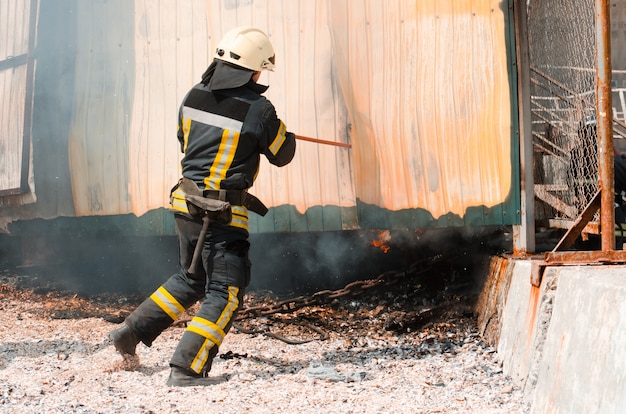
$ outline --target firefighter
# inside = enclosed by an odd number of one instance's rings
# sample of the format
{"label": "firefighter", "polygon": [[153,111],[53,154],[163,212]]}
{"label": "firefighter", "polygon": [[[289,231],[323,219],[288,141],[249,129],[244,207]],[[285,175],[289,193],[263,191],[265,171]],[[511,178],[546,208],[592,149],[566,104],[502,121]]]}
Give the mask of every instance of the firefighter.
{"label": "firefighter", "polygon": [[179,243],[180,271],[172,276],[126,318],[122,327],[111,332],[109,338],[118,352],[124,355],[135,355],[137,343],[141,342],[148,346],[193,304],[200,301],[199,309],[187,326],[170,361],[171,372],[167,382],[168,386],[210,385],[219,380],[208,376],[213,361],[242,304],[244,292],[250,281],[248,218],[249,210],[263,215],[268,209],[247,191],[253,184],[258,172],[261,153],[271,164],[281,167],[289,163],[295,155],[295,135],[287,131],[285,125],[277,116],[273,104],[262,95],[268,87],[257,83],[262,70],[273,70],[275,59],[274,49],[267,35],[258,29],[245,27],[230,30],[219,43],[212,62],[203,75],[202,80],[187,93],[180,107],[178,119],[178,139],[182,153],[182,178],[172,190],[170,200],[175,219]]}

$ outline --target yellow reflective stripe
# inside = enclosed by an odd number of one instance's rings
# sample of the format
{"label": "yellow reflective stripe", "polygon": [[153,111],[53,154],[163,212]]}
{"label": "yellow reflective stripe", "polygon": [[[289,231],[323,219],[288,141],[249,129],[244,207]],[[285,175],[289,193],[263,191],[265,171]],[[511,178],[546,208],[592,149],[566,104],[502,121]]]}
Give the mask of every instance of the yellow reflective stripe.
{"label": "yellow reflective stripe", "polygon": [[271,144],[270,143],[269,149],[272,154],[275,155],[277,154],[284,142],[286,138],[286,128],[285,124],[281,121],[280,120],[280,125],[276,136]]}
{"label": "yellow reflective stripe", "polygon": [[182,127],[184,136],[183,147],[183,152],[186,152],[191,124],[191,119],[183,117],[182,120]]}
{"label": "yellow reflective stripe", "polygon": [[228,301],[224,309],[215,323],[200,317],[194,317],[185,329],[206,338],[192,362],[191,367],[194,372],[199,373],[206,364],[210,351],[213,346],[219,346],[222,342],[226,334],[224,330],[233,317],[235,312],[239,305],[239,300],[238,296],[239,288],[232,286],[228,286]]}
{"label": "yellow reflective stripe", "polygon": [[208,359],[209,353],[211,349],[215,345],[211,340],[205,339],[199,351],[193,361],[190,368],[195,372],[199,374],[204,366],[205,366]]}
{"label": "yellow reflective stripe", "polygon": [[231,226],[244,229],[244,230],[248,231],[249,224],[248,217],[248,211],[246,207],[240,206],[231,206],[232,218],[229,224]]}
{"label": "yellow reflective stripe", "polygon": [[626,228],[626,223],[616,223],[615,226],[615,235],[620,237],[624,237],[625,236]]}
{"label": "yellow reflective stripe", "polygon": [[181,304],[168,292],[161,285],[150,297],[160,308],[174,320],[177,320],[182,314],[185,310]]}
{"label": "yellow reflective stripe", "polygon": [[170,204],[172,209],[186,213],[188,213],[188,210],[185,196],[183,192],[179,187],[170,195]]}
{"label": "yellow reflective stripe", "polygon": [[234,286],[229,286],[228,291],[229,292],[228,303],[224,310],[216,322],[222,329],[226,326],[233,316],[234,312],[235,312],[239,305],[239,301],[238,294],[239,288]]}
{"label": "yellow reflective stripe", "polygon": [[233,161],[234,157],[239,141],[240,133],[235,131],[224,130],[218,151],[214,161],[209,170],[209,176],[204,179],[206,189],[220,189],[220,183],[225,176]]}
{"label": "yellow reflective stripe", "polygon": [[221,327],[214,323],[206,319],[196,316],[188,323],[187,330],[195,333],[213,341],[215,344],[220,345],[223,340],[225,333]]}

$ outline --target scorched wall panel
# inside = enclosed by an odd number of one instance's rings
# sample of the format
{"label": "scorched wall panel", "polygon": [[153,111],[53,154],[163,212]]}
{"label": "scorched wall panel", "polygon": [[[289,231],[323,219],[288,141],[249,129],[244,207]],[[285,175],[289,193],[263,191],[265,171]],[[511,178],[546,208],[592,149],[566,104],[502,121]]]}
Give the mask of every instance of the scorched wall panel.
{"label": "scorched wall panel", "polygon": [[[129,214],[140,216],[167,207],[169,190],[180,177],[180,152],[176,136],[178,106],[187,90],[200,80],[222,35],[235,26],[252,25],[267,31],[276,51],[276,70],[262,75],[260,82],[271,86],[266,94],[292,133],[332,142],[350,144],[351,149],[301,140],[293,163],[278,169],[264,161],[252,192],[270,207],[270,213],[262,219],[252,215],[251,232],[340,230],[358,228],[408,228],[442,225],[512,224],[519,221],[515,104],[511,28],[508,3],[498,0],[248,0],[177,0],[94,1],[60,0],[58,17],[41,16],[40,41],[47,45],[35,81],[34,153],[40,155],[35,182],[41,182],[38,204],[47,204],[45,218],[60,216],[111,216]],[[62,116],[52,120],[42,116],[57,99]],[[22,210],[3,211],[4,221],[25,218]],[[62,17],[73,21],[52,24]],[[71,188],[71,194],[53,190]],[[60,171],[46,175],[49,167]],[[48,78],[58,74],[58,83]]]}
{"label": "scorched wall panel", "polygon": [[337,78],[350,116],[353,168],[357,199],[364,205],[360,210],[361,224],[366,226],[391,225],[392,221],[369,217],[376,209],[386,211],[391,216],[404,211],[404,221],[412,220],[417,211],[425,212],[431,222],[449,216],[442,224],[511,223],[517,220],[517,185],[514,143],[515,121],[512,115],[514,81],[508,56],[511,27],[506,2],[491,0],[428,0],[412,1],[339,0],[330,2],[329,23],[333,40],[333,56],[336,61]]}

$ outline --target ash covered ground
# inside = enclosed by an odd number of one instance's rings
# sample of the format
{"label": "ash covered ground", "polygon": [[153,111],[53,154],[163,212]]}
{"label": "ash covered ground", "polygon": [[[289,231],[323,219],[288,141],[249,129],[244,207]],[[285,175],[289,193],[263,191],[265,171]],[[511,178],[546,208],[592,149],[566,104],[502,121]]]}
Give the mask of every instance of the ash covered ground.
{"label": "ash covered ground", "polygon": [[495,349],[485,344],[478,333],[474,308],[491,255],[498,252],[500,241],[484,236],[471,242],[459,238],[446,249],[422,249],[418,252],[402,252],[401,266],[364,278],[353,277],[344,285],[335,284],[327,289],[249,289],[241,316],[222,345],[212,372],[229,380],[206,389],[167,388],[168,361],[194,308],[158,338],[150,349],[140,344],[137,359],[129,362],[114,352],[106,337],[149,293],[124,294],[107,292],[85,294],[66,289],[50,278],[41,279],[31,268],[4,267],[0,273],[0,306],[2,310],[0,342],[0,412],[79,412],[83,413],[234,412],[423,413],[440,412],[527,413],[520,391],[503,374]]}

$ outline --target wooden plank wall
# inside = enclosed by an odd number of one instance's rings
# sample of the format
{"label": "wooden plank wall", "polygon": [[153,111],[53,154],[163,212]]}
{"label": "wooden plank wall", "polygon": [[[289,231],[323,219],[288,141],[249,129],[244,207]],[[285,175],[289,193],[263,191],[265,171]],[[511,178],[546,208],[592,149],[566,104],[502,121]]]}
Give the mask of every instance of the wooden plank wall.
{"label": "wooden plank wall", "polygon": [[[27,62],[29,35],[30,0],[7,0],[0,2],[0,54],[0,94],[3,98],[0,103],[0,195],[19,194],[21,190],[22,174],[27,173],[27,166],[23,164],[24,121],[26,100]],[[9,200],[0,201],[0,206]]]}
{"label": "wooden plank wall", "polygon": [[[325,3],[318,2],[286,2],[281,13],[273,13],[269,4],[232,7],[229,2],[178,2],[170,0],[148,1],[136,0],[134,17],[134,67],[114,54],[125,48],[128,37],[124,32],[124,25],[111,26],[112,18],[108,18],[99,30],[97,19],[120,11],[109,2],[99,9],[90,3],[79,3],[82,24],[90,28],[91,37],[81,39],[83,47],[77,58],[76,114],[70,149],[72,161],[74,198],[78,215],[134,213],[138,215],[166,204],[169,188],[178,180],[180,153],[176,138],[176,115],[180,101],[189,88],[195,84],[212,59],[212,52],[225,31],[238,25],[254,25],[268,31],[270,26],[276,27],[272,39],[277,51],[278,66],[273,73],[264,75],[260,82],[271,85],[267,95],[275,104],[279,115],[293,132],[332,141],[347,141],[346,114],[332,82],[332,63],[330,57],[330,37],[327,29]],[[264,162],[258,183],[253,190],[268,206],[293,205],[302,213],[312,205],[354,205],[348,150],[301,141],[296,159],[290,166],[279,170]],[[94,56],[94,47],[100,49],[104,56]],[[126,85],[134,86],[132,96]]]}
{"label": "wooden plank wall", "polygon": [[[288,130],[300,135],[341,143],[349,142],[349,121],[346,108],[334,77],[335,69],[328,20],[328,1],[286,1],[278,0],[230,1],[210,0],[208,4],[209,27],[212,51],[227,31],[236,26],[255,26],[266,32],[270,37],[276,53],[276,68],[272,73],[265,72],[259,82],[270,86],[266,94],[276,107],[278,116],[286,123]],[[272,222],[275,230],[323,230],[331,226],[335,229],[356,227],[355,214],[343,212],[339,219],[322,214],[313,214],[310,209],[314,207],[334,206],[343,208],[354,209],[356,204],[352,172],[352,155],[350,149],[302,141],[298,141],[296,157],[292,163],[280,169],[271,166],[263,159],[259,177],[251,191],[269,206],[292,206],[296,211],[279,212],[260,223],[260,230],[269,230],[268,223]],[[296,224],[299,215],[307,213],[306,224]],[[284,223],[284,214],[291,215],[288,223]]]}
{"label": "wooden plank wall", "polygon": [[124,0],[115,0],[108,2],[77,2],[75,11],[77,27],[74,80],[74,110],[69,139],[69,161],[72,180],[72,192],[76,216],[124,214],[130,211],[129,176],[129,143],[132,139],[128,128],[132,107],[132,94],[135,74],[134,59],[134,47],[132,43],[133,17],[132,9]]}
{"label": "wooden plank wall", "polygon": [[[425,210],[435,219],[448,213],[463,217],[469,208],[496,208],[514,193],[511,162],[513,127],[506,44],[507,7],[499,0],[242,0],[113,0],[105,2],[76,2],[76,56],[72,56],[75,76],[73,92],[74,107],[68,143],[75,216],[131,214],[139,215],[167,206],[169,190],[179,177],[180,154],[176,137],[176,118],[179,102],[212,60],[212,53],[223,34],[234,26],[252,25],[267,31],[276,50],[277,70],[264,74],[259,82],[271,85],[266,94],[290,130],[300,135],[353,144],[351,150],[299,141],[295,162],[281,169],[264,164],[252,192],[271,207],[289,206],[293,214],[314,222],[326,219],[309,212],[329,207],[355,211],[360,202],[388,211]],[[356,214],[341,215],[340,229],[358,226]],[[302,228],[325,229],[324,224]]]}
{"label": "wooden plank wall", "polygon": [[436,218],[449,212],[463,216],[468,208],[476,206],[490,207],[503,203],[512,191],[511,143],[512,129],[510,82],[507,63],[505,27],[507,8],[498,0],[424,0],[416,1],[332,0],[329,16],[338,78],[353,126],[354,168],[357,196],[361,201],[395,211],[410,208],[425,208]]}
{"label": "wooden plank wall", "polygon": [[135,0],[135,86],[130,131],[129,154],[131,159],[129,164],[131,207],[130,211],[138,215],[152,209],[167,206],[170,188],[179,180],[181,152],[177,139],[177,119],[179,104],[190,87],[199,81],[210,60],[210,49],[207,17],[206,0],[195,0],[182,2],[169,0]]}
{"label": "wooden plank wall", "polygon": [[[377,0],[295,1],[268,0],[244,1],[210,0],[207,4],[207,32],[199,30],[203,22],[194,20],[192,33],[207,33],[208,56],[201,41],[190,50],[199,51],[207,63],[222,34],[234,26],[252,25],[267,31],[275,47],[278,65],[275,72],[262,76],[261,82],[271,85],[267,94],[290,129],[299,134],[354,144],[350,151],[300,141],[297,159],[286,168],[278,169],[264,165],[253,191],[270,206],[292,205],[301,213],[314,206],[334,205],[344,207],[355,206],[356,199],[391,210],[423,208],[436,217],[451,213],[463,216],[469,206],[491,207],[502,203],[512,192],[510,83],[506,50],[506,10],[498,0],[454,0],[389,1]],[[166,50],[153,45],[155,38],[150,36],[153,49],[136,54],[153,63],[152,53],[161,55],[161,67],[167,67]],[[166,2],[159,1],[145,8],[150,17],[167,10]],[[205,65],[199,62],[194,72],[181,77],[196,82]],[[158,31],[161,38],[175,28],[160,25]],[[154,208],[159,199],[145,202],[145,208]],[[147,114],[154,112],[135,102]],[[157,119],[166,119],[168,113],[162,113]],[[143,171],[136,181],[145,180]],[[185,12],[170,10],[168,15]],[[187,86],[182,82],[178,93]]]}

